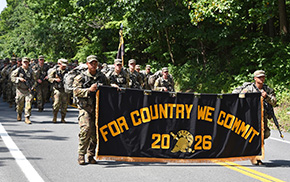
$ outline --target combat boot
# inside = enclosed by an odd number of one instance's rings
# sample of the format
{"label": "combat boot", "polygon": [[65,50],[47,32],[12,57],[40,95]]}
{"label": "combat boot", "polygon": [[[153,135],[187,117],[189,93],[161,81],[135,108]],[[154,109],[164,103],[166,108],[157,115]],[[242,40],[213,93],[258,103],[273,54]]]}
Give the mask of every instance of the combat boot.
{"label": "combat boot", "polygon": [[94,158],[94,156],[88,156],[88,163],[91,164],[97,164],[97,162]]}
{"label": "combat boot", "polygon": [[21,113],[17,113],[17,121],[21,121],[22,115]]}
{"label": "combat boot", "polygon": [[57,121],[57,112],[53,112],[53,123],[56,123]]}
{"label": "combat boot", "polygon": [[61,117],[61,121],[62,123],[66,123],[65,119],[65,115],[62,115]]}
{"label": "combat boot", "polygon": [[26,117],[25,120],[26,125],[27,124],[31,124],[31,120],[30,122],[29,117]]}
{"label": "combat boot", "polygon": [[84,155],[79,154],[78,159],[78,164],[81,165],[85,165],[85,159]]}

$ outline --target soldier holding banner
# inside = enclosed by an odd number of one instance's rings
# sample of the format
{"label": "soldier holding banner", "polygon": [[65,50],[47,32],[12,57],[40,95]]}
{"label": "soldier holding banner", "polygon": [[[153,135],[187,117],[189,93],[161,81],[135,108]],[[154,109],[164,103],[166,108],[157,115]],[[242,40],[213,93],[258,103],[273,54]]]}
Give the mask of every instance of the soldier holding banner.
{"label": "soldier holding banner", "polygon": [[130,88],[142,89],[142,87],[143,81],[141,76],[135,69],[136,64],[136,60],[134,59],[130,59],[128,63],[129,68],[127,68],[127,71],[129,75],[130,80],[129,85]]}
{"label": "soldier holding banner", "polygon": [[80,129],[79,135],[78,160],[79,165],[85,165],[85,154],[87,154],[88,162],[90,164],[97,164],[96,160],[94,159],[97,142],[96,135],[95,115],[96,103],[96,92],[98,88],[98,85],[104,84],[105,85],[109,85],[108,81],[106,77],[102,72],[97,69],[98,63],[97,57],[93,55],[87,57],[87,62],[88,70],[83,72],[79,75],[75,77],[73,85],[74,88],[73,93],[77,99],[77,103],[79,111],[79,118],[78,116]]}
{"label": "soldier holding banner", "polygon": [[114,87],[119,87],[128,88],[129,86],[129,81],[130,79],[128,73],[123,70],[122,67],[122,60],[120,59],[115,59],[114,62],[114,70],[109,71],[106,75],[110,82],[110,85]]}
{"label": "soldier holding banner", "polygon": [[[260,92],[262,97],[263,97],[267,104],[269,104],[273,106],[275,106],[277,102],[277,100],[275,96],[274,90],[268,86],[269,85],[264,84],[266,75],[264,70],[258,70],[254,72],[254,83],[249,82],[245,82],[242,86],[236,88],[233,92],[234,93],[247,93]],[[264,105],[264,115],[263,113],[264,119],[263,117],[264,125],[264,139],[267,139],[270,135],[270,129],[268,126],[268,119],[269,119],[273,118],[266,112],[265,106],[265,102]],[[263,165],[263,162],[257,157],[251,160],[251,161],[253,165]]]}

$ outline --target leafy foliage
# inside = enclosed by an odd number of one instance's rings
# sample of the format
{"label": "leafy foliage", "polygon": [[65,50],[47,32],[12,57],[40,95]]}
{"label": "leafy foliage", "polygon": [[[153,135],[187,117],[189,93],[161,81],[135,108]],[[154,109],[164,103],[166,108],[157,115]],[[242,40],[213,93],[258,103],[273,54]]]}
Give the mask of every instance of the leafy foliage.
{"label": "leafy foliage", "polygon": [[[118,31],[122,22],[124,26],[125,54],[125,61],[134,58],[140,65],[151,64],[155,71],[165,66],[169,67],[179,90],[193,90],[197,92],[227,93],[243,82],[252,80],[251,74],[257,69],[263,69],[268,73],[267,81],[280,91],[289,88],[290,61],[289,54],[290,50],[289,36],[280,36],[280,21],[279,2],[272,0],[253,1],[231,0],[174,0],[170,1],[158,0],[100,0],[96,1],[88,0],[7,0],[8,6],[1,14],[0,27],[0,57],[10,57],[14,53],[19,57],[24,56],[35,57],[40,54],[45,55],[48,61],[55,61],[59,58],[76,59],[84,62],[87,55],[96,54],[101,62],[113,63],[113,60],[116,56],[119,39]],[[289,2],[286,2],[286,14],[289,18]]]}

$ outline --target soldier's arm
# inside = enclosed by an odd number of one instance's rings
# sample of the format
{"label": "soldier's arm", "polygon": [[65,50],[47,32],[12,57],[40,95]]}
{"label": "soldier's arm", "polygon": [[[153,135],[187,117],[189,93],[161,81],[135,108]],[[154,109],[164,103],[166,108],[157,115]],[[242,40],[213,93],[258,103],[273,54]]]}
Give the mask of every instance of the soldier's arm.
{"label": "soldier's arm", "polygon": [[130,80],[129,74],[125,74],[126,84],[126,88],[129,88],[129,84]]}
{"label": "soldier's arm", "polygon": [[73,93],[74,97],[80,97],[84,98],[88,97],[90,92],[89,89],[91,88],[82,88],[83,84],[83,80],[81,76],[82,75],[79,75],[75,77],[73,84]]}
{"label": "soldier's arm", "polygon": [[273,89],[269,87],[268,87],[266,91],[267,93],[267,95],[265,99],[267,103],[271,104],[272,106],[276,106],[277,102],[276,96]]}
{"label": "soldier's arm", "polygon": [[140,74],[139,72],[137,77],[138,81],[142,87],[144,81],[143,81],[141,73]]}
{"label": "soldier's arm", "polygon": [[18,72],[19,68],[18,68],[12,72],[11,75],[11,81],[14,83],[19,83],[19,81],[20,77],[16,76],[18,75]]}
{"label": "soldier's arm", "polygon": [[48,76],[48,80],[51,84],[52,83],[56,80],[55,76],[56,70],[53,70],[53,72],[52,70]]}
{"label": "soldier's arm", "polygon": [[32,71],[32,80],[33,84],[32,88],[36,88],[37,84],[37,78],[36,73]]}
{"label": "soldier's arm", "polygon": [[159,81],[160,79],[159,78],[155,81],[154,86],[154,90],[158,91],[162,91],[163,90],[163,86],[162,88]]}

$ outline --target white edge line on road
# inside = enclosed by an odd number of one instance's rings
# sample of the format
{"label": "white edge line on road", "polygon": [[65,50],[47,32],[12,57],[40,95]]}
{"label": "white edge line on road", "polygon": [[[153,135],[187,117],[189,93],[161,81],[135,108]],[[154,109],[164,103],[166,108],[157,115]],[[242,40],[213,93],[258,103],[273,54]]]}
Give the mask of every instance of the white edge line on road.
{"label": "white edge line on road", "polygon": [[290,142],[285,140],[279,139],[273,137],[269,137],[269,139],[270,139],[282,142],[289,144],[290,144]]}
{"label": "white edge line on road", "polygon": [[18,165],[21,169],[29,181],[30,182],[44,182],[44,181],[31,164],[26,158],[16,145],[12,139],[8,134],[2,124],[0,122],[0,135],[4,142],[6,146],[9,150],[11,154],[15,159]]}

